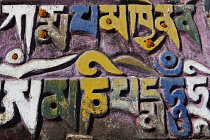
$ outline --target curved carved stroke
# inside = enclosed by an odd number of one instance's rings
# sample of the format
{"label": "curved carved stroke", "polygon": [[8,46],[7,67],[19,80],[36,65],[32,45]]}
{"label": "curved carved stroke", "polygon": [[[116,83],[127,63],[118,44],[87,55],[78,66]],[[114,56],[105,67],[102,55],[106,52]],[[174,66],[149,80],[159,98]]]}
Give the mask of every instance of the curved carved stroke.
{"label": "curved carved stroke", "polygon": [[74,60],[78,55],[76,53],[75,55],[71,55],[62,57],[61,58],[53,59],[43,59],[31,60],[26,63],[19,66],[13,66],[6,64],[0,64],[0,74],[5,75],[6,75],[17,78],[18,79],[22,77],[24,75],[28,73],[34,71],[32,72],[37,72],[41,70],[45,70],[49,69],[54,68],[61,65]]}
{"label": "curved carved stroke", "polygon": [[125,56],[120,56],[113,60],[115,62],[123,63],[126,64],[131,65],[144,70],[150,73],[157,78],[159,77],[157,73],[148,66],[141,61],[135,58],[130,56],[124,55]]}
{"label": "curved carved stroke", "polygon": [[[138,5],[130,4],[128,7],[129,13],[130,11],[130,16],[131,20],[130,21],[132,34],[136,33],[135,32],[137,21],[138,23],[138,24],[142,25],[150,29],[151,30],[151,34],[149,36],[143,37],[135,37],[133,38],[135,41],[137,43],[144,49],[148,51],[152,51],[154,49],[162,42],[165,37],[165,35],[159,37],[155,40],[153,40],[151,39],[153,39],[156,33],[154,26],[153,19],[152,9],[152,5]],[[144,43],[148,40],[151,40],[153,41],[153,45],[149,45],[149,46]],[[143,18],[144,13],[145,14],[147,15],[147,19]]]}
{"label": "curved carved stroke", "polygon": [[[187,90],[188,97],[194,101],[194,103],[188,103],[187,108],[189,113],[192,114],[200,116],[200,117],[205,119],[209,121],[210,121],[210,111],[208,107],[209,93],[207,86],[208,80],[208,78],[206,77],[186,77]],[[198,104],[198,102],[201,97],[201,100]],[[199,85],[201,86],[198,86]]]}
{"label": "curved carved stroke", "polygon": [[184,68],[183,68],[185,73],[189,74],[192,75],[190,74],[194,74],[197,72],[191,68],[193,67],[197,69],[202,72],[207,73],[205,74],[210,74],[210,69],[207,67],[193,60],[188,60],[184,62]]}
{"label": "curved carved stroke", "polygon": [[157,60],[153,60],[154,65],[160,73],[164,75],[165,76],[177,76],[181,74],[182,72],[183,64],[183,60],[181,59],[179,59],[179,63],[177,58],[173,53],[166,51],[164,52],[163,52],[160,58],[160,64]]}
{"label": "curved carved stroke", "polygon": [[115,66],[114,65],[108,58],[107,56],[102,53],[92,50],[93,51],[88,51],[82,54],[78,59],[76,63],[76,65],[78,69],[79,72],[84,75],[88,75],[90,76],[95,74],[99,71],[98,70],[94,68],[90,68],[90,64],[91,62],[95,62],[102,66],[107,72],[119,75],[121,75],[124,73]]}
{"label": "curved carved stroke", "polygon": [[176,13],[180,12],[178,13],[183,13],[183,14],[175,18],[174,22],[175,22],[177,28],[187,33],[196,43],[199,47],[200,51],[202,49],[201,46],[200,38],[199,33],[197,29],[196,25],[193,19],[191,14],[193,13],[195,9],[194,5],[176,5],[175,4],[174,9]]}

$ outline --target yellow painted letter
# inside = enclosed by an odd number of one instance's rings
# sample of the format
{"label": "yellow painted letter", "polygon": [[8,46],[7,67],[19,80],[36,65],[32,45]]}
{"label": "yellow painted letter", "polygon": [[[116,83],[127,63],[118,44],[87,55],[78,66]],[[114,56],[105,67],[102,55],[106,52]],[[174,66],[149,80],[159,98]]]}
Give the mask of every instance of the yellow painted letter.
{"label": "yellow painted letter", "polygon": [[[166,36],[162,36],[160,37],[155,41],[153,43],[152,38],[154,37],[155,33],[153,18],[152,11],[152,5],[129,5],[128,8],[130,12],[131,27],[132,33],[133,34],[135,33],[136,27],[137,22],[136,24],[137,15],[135,14],[138,14],[138,22],[139,24],[144,26],[150,29],[152,33],[149,36],[145,37],[134,37],[134,39],[140,46],[141,47],[146,50],[150,51],[157,47],[164,38]],[[148,39],[150,42],[151,43],[147,43]]]}
{"label": "yellow painted letter", "polygon": [[127,22],[126,19],[126,6],[124,5],[119,5],[119,11],[120,15],[119,18],[114,15],[117,11],[117,6],[115,5],[100,5],[100,9],[102,13],[109,13],[109,15],[106,15],[101,17],[99,23],[100,21],[100,27],[103,29],[110,30],[114,28],[127,40],[128,40]]}
{"label": "yellow painted letter", "polygon": [[81,74],[91,76],[97,74],[98,70],[93,68],[90,68],[90,64],[91,62],[95,62],[102,66],[107,72],[119,75],[123,74],[123,72],[121,72],[118,68],[114,66],[110,60],[109,61],[108,57],[101,53],[96,51],[88,51],[81,55],[77,61],[76,65],[78,69],[78,70]]}
{"label": "yellow painted letter", "polygon": [[148,90],[153,88],[149,88],[149,86],[155,86],[157,82],[157,79],[141,79],[141,99],[157,99],[161,98],[160,93],[158,91],[154,90]]}
{"label": "yellow painted letter", "polygon": [[[170,16],[170,15],[173,11],[173,8],[171,4],[158,4],[156,5],[155,6],[155,10],[156,12],[160,12],[163,13],[163,16],[156,18],[155,25],[156,23],[156,27],[158,30],[166,32],[170,37],[174,43],[177,47],[177,49],[180,49],[180,41],[178,35],[177,30],[173,21]],[[165,23],[166,26],[161,25],[161,23]]]}
{"label": "yellow painted letter", "polygon": [[81,87],[84,92],[84,95],[81,108],[81,114],[80,129],[80,133],[86,133],[88,128],[90,116],[91,114],[94,115],[101,115],[107,112],[108,108],[108,102],[107,97],[105,94],[99,93],[92,93],[97,91],[94,90],[99,90],[108,89],[109,87],[109,82],[107,78],[86,78],[81,80]]}

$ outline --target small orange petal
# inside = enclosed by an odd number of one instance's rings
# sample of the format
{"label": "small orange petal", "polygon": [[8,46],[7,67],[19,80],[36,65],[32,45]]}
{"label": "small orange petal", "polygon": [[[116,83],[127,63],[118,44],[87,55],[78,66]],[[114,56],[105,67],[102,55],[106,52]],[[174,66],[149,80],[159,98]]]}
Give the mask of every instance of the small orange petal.
{"label": "small orange petal", "polygon": [[17,59],[18,57],[18,55],[17,54],[13,54],[12,57],[12,59]]}
{"label": "small orange petal", "polygon": [[108,18],[107,17],[106,22],[107,24],[111,24],[112,22],[112,20]]}
{"label": "small orange petal", "polygon": [[39,9],[38,15],[41,17],[46,17],[47,15],[47,11],[44,9]]}
{"label": "small orange petal", "polygon": [[166,23],[162,22],[164,23],[161,23],[161,26],[165,28],[167,27]]}
{"label": "small orange petal", "polygon": [[145,46],[149,48],[154,46],[155,45],[153,41],[150,39],[144,41]]}
{"label": "small orange petal", "polygon": [[48,35],[47,31],[40,31],[39,33],[39,37],[45,39],[47,36]]}

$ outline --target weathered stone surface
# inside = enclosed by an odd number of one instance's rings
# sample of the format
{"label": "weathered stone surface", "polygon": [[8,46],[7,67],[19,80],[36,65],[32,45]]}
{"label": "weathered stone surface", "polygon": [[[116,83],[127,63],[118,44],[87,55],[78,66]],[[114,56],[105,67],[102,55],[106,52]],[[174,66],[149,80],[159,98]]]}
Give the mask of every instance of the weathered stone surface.
{"label": "weathered stone surface", "polygon": [[23,140],[38,139],[45,140],[74,139],[159,139],[210,138],[209,121],[209,83],[210,65],[209,56],[210,52],[209,7],[209,0],[204,1],[176,0],[77,0],[1,0],[0,26],[0,104],[0,139],[19,139]]}

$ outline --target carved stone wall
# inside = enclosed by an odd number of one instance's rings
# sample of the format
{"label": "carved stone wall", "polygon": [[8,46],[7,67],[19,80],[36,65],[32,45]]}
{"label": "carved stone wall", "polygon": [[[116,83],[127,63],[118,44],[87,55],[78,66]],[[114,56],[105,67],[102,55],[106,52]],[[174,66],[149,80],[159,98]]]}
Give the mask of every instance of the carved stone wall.
{"label": "carved stone wall", "polygon": [[77,1],[65,0],[1,0],[0,25],[0,115],[0,140],[27,140],[36,139],[45,140],[110,139],[141,139],[210,138],[210,110],[209,97],[210,53],[209,7],[209,1],[181,0],[83,0]]}

